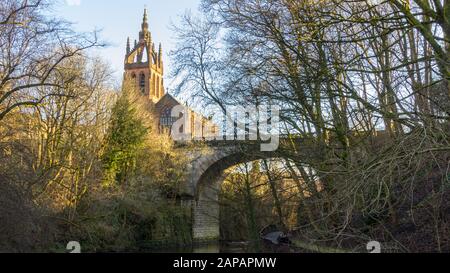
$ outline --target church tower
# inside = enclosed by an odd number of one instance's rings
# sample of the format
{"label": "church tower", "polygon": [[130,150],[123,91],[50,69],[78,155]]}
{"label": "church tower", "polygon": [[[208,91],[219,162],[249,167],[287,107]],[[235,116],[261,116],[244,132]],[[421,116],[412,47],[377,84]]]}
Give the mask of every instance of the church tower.
{"label": "church tower", "polygon": [[152,40],[151,34],[149,30],[147,9],[144,10],[143,20],[139,34],[139,41],[135,40],[132,48],[130,42],[130,38],[128,38],[126,48],[125,62],[124,69],[124,79],[132,80],[143,95],[147,97],[154,103],[158,102],[165,94],[163,78],[164,73],[162,55],[162,45],[160,44],[157,52],[155,46]]}

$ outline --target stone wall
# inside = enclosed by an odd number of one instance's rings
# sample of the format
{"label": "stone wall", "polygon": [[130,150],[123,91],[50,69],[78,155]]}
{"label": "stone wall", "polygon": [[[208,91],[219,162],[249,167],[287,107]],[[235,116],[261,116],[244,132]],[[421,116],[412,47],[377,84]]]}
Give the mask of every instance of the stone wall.
{"label": "stone wall", "polygon": [[198,200],[193,201],[193,240],[197,242],[218,240],[220,236],[219,223],[219,205],[218,201],[219,181],[214,181],[214,182],[203,185],[201,191],[199,193]]}

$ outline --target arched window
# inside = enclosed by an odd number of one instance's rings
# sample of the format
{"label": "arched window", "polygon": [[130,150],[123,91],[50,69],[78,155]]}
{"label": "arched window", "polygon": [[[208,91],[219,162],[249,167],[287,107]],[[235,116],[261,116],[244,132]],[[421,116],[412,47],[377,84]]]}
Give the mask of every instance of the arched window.
{"label": "arched window", "polygon": [[162,126],[170,127],[173,124],[171,114],[171,108],[166,108],[166,109],[162,111],[161,119],[160,122]]}
{"label": "arched window", "polygon": [[145,74],[141,73],[140,75],[139,84],[140,89],[143,94],[145,91],[145,83],[146,79]]}

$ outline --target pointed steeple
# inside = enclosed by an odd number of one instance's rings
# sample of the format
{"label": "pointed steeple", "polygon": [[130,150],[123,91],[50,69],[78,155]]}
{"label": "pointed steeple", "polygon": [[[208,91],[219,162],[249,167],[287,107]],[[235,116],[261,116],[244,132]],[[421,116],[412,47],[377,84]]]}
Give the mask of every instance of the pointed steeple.
{"label": "pointed steeple", "polygon": [[142,26],[142,28],[140,32],[139,33],[139,42],[141,43],[145,40],[147,44],[149,42],[150,36],[148,20],[147,8],[145,8],[144,11]]}
{"label": "pointed steeple", "polygon": [[144,31],[148,30],[148,19],[147,8],[144,8],[144,13],[143,17],[142,30]]}
{"label": "pointed steeple", "polygon": [[126,53],[129,54],[131,50],[130,39],[130,37],[128,37],[127,40]]}

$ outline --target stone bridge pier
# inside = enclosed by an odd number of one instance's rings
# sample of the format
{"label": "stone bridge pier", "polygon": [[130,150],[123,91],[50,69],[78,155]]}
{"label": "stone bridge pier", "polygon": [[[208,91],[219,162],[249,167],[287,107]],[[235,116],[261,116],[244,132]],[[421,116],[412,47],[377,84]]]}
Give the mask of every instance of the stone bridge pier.
{"label": "stone bridge pier", "polygon": [[220,223],[219,219],[220,219],[218,194],[220,190],[220,185],[224,178],[219,177],[212,180],[199,192],[198,196],[192,204],[193,214],[192,212],[193,219],[192,234],[194,241],[207,241],[218,240],[220,236],[220,228],[219,230]]}
{"label": "stone bridge pier", "polygon": [[229,149],[207,148],[202,148],[189,154],[190,160],[187,171],[187,180],[183,188],[183,195],[191,197],[192,215],[192,235],[195,242],[217,241],[220,237],[220,224],[219,220],[220,216],[219,194],[221,186],[226,177],[225,170],[233,165],[225,164],[224,159],[228,157],[233,152]]}

